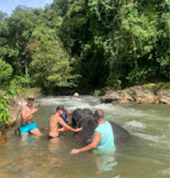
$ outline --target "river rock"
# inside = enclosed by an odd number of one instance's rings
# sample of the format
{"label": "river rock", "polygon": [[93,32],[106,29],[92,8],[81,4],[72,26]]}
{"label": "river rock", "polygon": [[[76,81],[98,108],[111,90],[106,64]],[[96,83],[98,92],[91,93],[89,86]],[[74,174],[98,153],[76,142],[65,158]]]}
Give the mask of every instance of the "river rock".
{"label": "river rock", "polygon": [[10,98],[11,103],[10,101],[9,110],[11,119],[10,123],[7,122],[6,124],[9,128],[9,126],[13,126],[15,123],[18,118],[19,120],[20,112],[21,114],[21,109],[24,103],[25,105],[26,101],[21,97],[16,98],[18,99]]}
{"label": "river rock", "polygon": [[168,91],[159,91],[157,94],[159,102],[159,103],[166,104],[170,105],[170,92]]}
{"label": "river rock", "polygon": [[115,91],[113,92],[108,95],[106,95],[101,98],[101,102],[104,103],[108,103],[119,104],[117,103],[122,104],[126,104],[130,102],[134,102],[134,100],[130,95],[125,92],[127,91],[121,91],[117,92]]}
{"label": "river rock", "polygon": [[118,98],[115,96],[106,96],[108,95],[104,96],[101,98],[101,102],[103,103],[107,103],[118,102],[119,98]]}
{"label": "river rock", "polygon": [[9,109],[10,107],[10,113],[11,119],[10,124],[8,123],[7,125],[9,126],[13,126],[15,123],[20,114],[21,108],[21,107],[17,105],[15,106],[11,106],[10,104]]}
{"label": "river rock", "polygon": [[170,105],[170,92],[168,91],[160,91],[160,90],[156,93],[144,86],[136,86],[134,87],[133,87],[123,90],[114,91],[110,89],[111,90],[106,90],[106,95],[103,96],[100,101],[103,103],[123,104],[132,103],[134,102],[140,104],[157,104],[161,103],[162,104],[166,104]]}
{"label": "river rock", "polygon": [[137,86],[135,87],[131,89],[130,88],[130,93],[131,95],[138,104],[144,104],[142,103],[149,104],[156,104],[158,103],[157,98],[154,94],[144,88],[145,87],[139,86]]}

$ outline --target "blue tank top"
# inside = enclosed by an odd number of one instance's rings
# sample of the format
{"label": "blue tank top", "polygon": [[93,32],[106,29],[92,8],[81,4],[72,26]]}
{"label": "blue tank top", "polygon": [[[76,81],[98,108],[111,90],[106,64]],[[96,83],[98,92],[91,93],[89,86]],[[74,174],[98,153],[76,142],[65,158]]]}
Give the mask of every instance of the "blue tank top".
{"label": "blue tank top", "polygon": [[95,152],[106,152],[115,151],[116,149],[116,147],[114,141],[114,135],[111,124],[107,121],[105,121],[105,124],[99,124],[95,130],[96,131],[100,133],[101,137],[101,139],[97,147],[94,151]]}
{"label": "blue tank top", "polygon": [[[67,118],[66,119],[66,114],[62,114],[62,118],[64,121],[64,122],[68,124],[68,121],[66,120]],[[63,128],[63,126],[59,125],[59,128]]]}

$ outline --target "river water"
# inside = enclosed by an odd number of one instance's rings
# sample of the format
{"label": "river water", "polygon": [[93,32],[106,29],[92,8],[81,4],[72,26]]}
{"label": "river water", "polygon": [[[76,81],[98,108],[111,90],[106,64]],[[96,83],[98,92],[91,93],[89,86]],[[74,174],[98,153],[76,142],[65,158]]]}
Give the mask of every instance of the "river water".
{"label": "river water", "polygon": [[62,178],[93,178],[97,177],[106,178],[170,178],[170,109],[168,106],[160,105],[124,105],[100,104],[99,98],[96,97],[86,96],[79,98],[66,96],[64,97],[49,97],[37,100],[42,104],[34,118],[35,122],[39,128],[48,127],[48,118],[55,113],[55,109],[57,105],[62,104],[72,110],[78,107],[85,108],[89,108],[93,110],[102,109],[105,113],[105,120],[114,121],[129,131],[132,136],[128,142],[118,148],[115,153],[110,155],[106,154],[96,154],[92,152],[81,153],[76,155],[70,155],[69,153],[72,148],[78,148],[84,145],[74,137],[73,133],[69,132],[70,131],[61,134],[61,138],[56,142],[49,142],[47,139],[47,131],[44,131],[44,135],[40,138],[36,138],[33,136],[28,136],[26,140],[22,141],[20,137],[14,135],[14,128],[9,129],[7,132],[9,138],[7,142],[0,147],[0,177],[21,178],[40,178],[51,178],[55,177]]}

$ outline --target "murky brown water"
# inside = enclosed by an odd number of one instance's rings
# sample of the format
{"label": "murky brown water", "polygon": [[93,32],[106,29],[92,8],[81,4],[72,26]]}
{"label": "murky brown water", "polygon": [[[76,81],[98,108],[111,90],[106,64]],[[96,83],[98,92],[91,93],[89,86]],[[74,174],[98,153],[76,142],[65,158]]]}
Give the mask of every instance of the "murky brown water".
{"label": "murky brown water", "polygon": [[99,108],[104,110],[106,119],[114,121],[129,131],[132,135],[132,139],[126,144],[117,149],[115,153],[111,155],[103,154],[94,154],[93,152],[83,153],[76,155],[70,155],[69,153],[72,148],[78,148],[84,144],[81,143],[76,141],[76,140],[71,132],[63,133],[59,141],[54,143],[47,140],[47,131],[44,136],[38,139],[30,135],[25,141],[21,141],[20,137],[14,136],[14,128],[11,128],[7,133],[9,139],[7,143],[0,147],[0,178],[6,177],[15,178],[40,178],[38,177],[47,178],[45,177],[51,178],[55,177],[62,178],[95,178],[93,177],[121,178],[170,178],[170,109],[168,106],[132,105],[121,106],[108,104],[100,104],[98,98],[88,96],[80,98],[66,97],[49,97],[38,100],[43,104],[34,118],[39,128],[48,127],[48,119],[55,111],[56,106],[59,104],[63,104],[68,108],[72,110],[78,107],[88,107],[94,110]]}

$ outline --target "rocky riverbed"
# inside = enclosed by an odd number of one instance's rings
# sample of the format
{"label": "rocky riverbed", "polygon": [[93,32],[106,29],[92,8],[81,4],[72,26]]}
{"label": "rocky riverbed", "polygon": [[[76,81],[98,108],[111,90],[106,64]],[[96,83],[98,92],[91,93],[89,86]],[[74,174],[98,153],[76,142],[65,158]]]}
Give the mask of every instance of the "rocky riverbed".
{"label": "rocky riverbed", "polygon": [[123,104],[131,103],[144,104],[166,104],[170,105],[170,91],[166,90],[159,89],[154,87],[154,83],[153,85],[148,86],[150,87],[144,85],[142,86],[137,86],[129,88],[128,89],[115,91],[108,89],[105,92],[107,93],[101,98],[101,102],[104,103]]}

